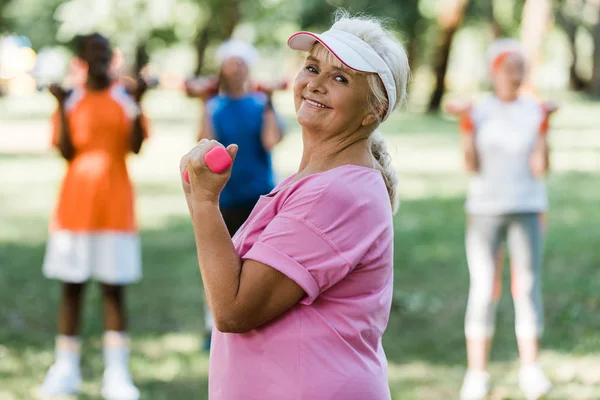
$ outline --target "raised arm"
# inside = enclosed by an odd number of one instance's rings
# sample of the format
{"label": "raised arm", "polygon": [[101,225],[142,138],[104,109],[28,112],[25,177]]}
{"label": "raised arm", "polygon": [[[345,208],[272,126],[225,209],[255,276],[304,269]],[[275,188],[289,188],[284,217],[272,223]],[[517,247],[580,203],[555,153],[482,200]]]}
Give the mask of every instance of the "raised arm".
{"label": "raised arm", "polygon": [[267,106],[263,118],[263,126],[261,134],[261,138],[263,146],[265,150],[270,151],[280,142],[282,138],[282,134],[280,126],[277,122],[275,112],[272,106],[270,97],[267,101]]}
{"label": "raised arm", "polygon": [[144,140],[146,136],[146,133],[143,119],[144,117],[141,107],[141,101],[148,87],[144,79],[138,77],[136,89],[133,96],[135,103],[138,107],[139,111],[135,118],[131,138],[131,149],[134,154],[139,154]]}
{"label": "raised arm", "polygon": [[539,132],[537,140],[530,157],[530,166],[532,173],[535,177],[543,177],[548,171],[550,166],[549,159],[549,147],[547,137],[549,129],[549,122],[551,115],[558,110],[558,105],[552,102],[546,102],[542,104],[542,107],[543,118],[539,128]]}
{"label": "raised arm", "polygon": [[[191,184],[182,179],[182,184],[192,219],[196,241],[198,261],[208,301],[214,316],[217,329],[222,332],[237,333],[247,332],[273,320],[299,302],[305,294],[304,290],[292,280],[271,266],[252,260],[242,261],[238,256],[219,210],[218,201],[219,194],[229,177],[230,169],[222,174],[215,174],[209,171],[202,160],[207,151],[218,145],[215,141],[203,140],[181,159],[180,168],[181,176],[187,167]],[[234,159],[237,152],[237,145],[226,148]]]}
{"label": "raised arm", "polygon": [[203,139],[211,140],[215,138],[213,129],[210,115],[208,115],[208,109],[206,101],[202,101],[202,114],[201,118],[200,131],[197,140],[199,141]]}
{"label": "raised arm", "polygon": [[469,102],[459,101],[455,101],[447,104],[445,107],[446,112],[459,117],[459,127],[461,134],[461,144],[466,172],[474,173],[479,170],[479,159],[476,146],[476,142],[475,127],[471,118],[472,104]]}
{"label": "raised arm", "polygon": [[479,168],[479,159],[477,150],[476,145],[476,137],[474,133],[468,134],[461,134],[462,148],[464,158],[465,168],[467,172],[474,173],[478,172]]}
{"label": "raised arm", "polygon": [[58,119],[58,141],[56,142],[56,146],[59,150],[63,158],[68,161],[72,160],[75,155],[75,149],[70,134],[70,130],[65,108],[65,102],[70,93],[57,84],[51,84],[49,90],[56,99],[58,103],[57,115]]}

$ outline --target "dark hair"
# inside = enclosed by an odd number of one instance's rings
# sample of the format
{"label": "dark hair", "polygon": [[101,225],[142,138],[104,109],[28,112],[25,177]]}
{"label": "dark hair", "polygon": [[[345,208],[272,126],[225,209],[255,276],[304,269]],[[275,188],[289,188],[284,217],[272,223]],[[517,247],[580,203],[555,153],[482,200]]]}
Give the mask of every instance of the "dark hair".
{"label": "dark hair", "polygon": [[85,35],[78,35],[74,37],[73,43],[74,51],[76,56],[80,58],[84,58],[84,54],[87,43],[92,40],[104,40],[109,42],[108,38],[104,36],[97,32]]}

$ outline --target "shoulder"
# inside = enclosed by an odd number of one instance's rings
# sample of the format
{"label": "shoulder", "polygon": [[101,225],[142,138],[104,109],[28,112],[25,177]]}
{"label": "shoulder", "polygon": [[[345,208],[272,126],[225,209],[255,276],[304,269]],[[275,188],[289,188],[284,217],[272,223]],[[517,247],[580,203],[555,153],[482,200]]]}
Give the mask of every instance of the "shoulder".
{"label": "shoulder", "polygon": [[514,111],[518,119],[523,123],[527,125],[532,124],[537,131],[537,128],[543,121],[546,117],[545,110],[543,104],[536,99],[532,97],[528,96],[523,96],[519,98],[519,99]]}
{"label": "shoulder", "polygon": [[473,113],[479,115],[483,115],[497,107],[498,103],[494,95],[488,94],[476,102],[473,107]]}
{"label": "shoulder", "polygon": [[77,86],[70,90],[65,101],[65,111],[70,112],[74,111],[77,106],[84,100],[85,96],[85,90],[82,86]]}
{"label": "shoulder", "polygon": [[258,105],[263,106],[267,103],[268,99],[267,95],[265,93],[261,92],[253,92],[249,94],[249,98]]}
{"label": "shoulder", "polygon": [[223,96],[219,94],[217,94],[206,101],[205,108],[206,112],[210,114],[213,114],[223,108],[226,102],[226,98]]}
{"label": "shoulder", "polygon": [[110,93],[110,98],[119,105],[127,116],[131,119],[133,119],[139,115],[140,111],[138,106],[133,99],[124,86],[118,83],[116,83],[111,86],[109,93]]}
{"label": "shoulder", "polygon": [[533,112],[541,114],[544,112],[544,104],[538,100],[534,98],[528,96],[524,96],[519,99],[521,108],[522,108],[528,112]]}
{"label": "shoulder", "polygon": [[370,225],[383,223],[391,220],[392,216],[391,206],[383,178],[379,171],[362,167],[348,165],[308,177],[294,185],[282,207],[292,209],[295,218],[303,220],[321,231],[330,231],[337,228],[360,227],[367,229]]}

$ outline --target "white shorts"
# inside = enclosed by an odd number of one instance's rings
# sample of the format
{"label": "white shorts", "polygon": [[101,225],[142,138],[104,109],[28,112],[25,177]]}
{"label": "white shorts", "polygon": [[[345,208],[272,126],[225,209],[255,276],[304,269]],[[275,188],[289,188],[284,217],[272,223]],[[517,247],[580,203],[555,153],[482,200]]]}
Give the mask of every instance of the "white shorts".
{"label": "white shorts", "polygon": [[47,244],[43,267],[45,277],[71,283],[82,283],[92,279],[108,284],[117,285],[123,285],[139,281],[142,275],[140,242],[137,233],[115,232],[83,233],[62,230],[51,233]]}

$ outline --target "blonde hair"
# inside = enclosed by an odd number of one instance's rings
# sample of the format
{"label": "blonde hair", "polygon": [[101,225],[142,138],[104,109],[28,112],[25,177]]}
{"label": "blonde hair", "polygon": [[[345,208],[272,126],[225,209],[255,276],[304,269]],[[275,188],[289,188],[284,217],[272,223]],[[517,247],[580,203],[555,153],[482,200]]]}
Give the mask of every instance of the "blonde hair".
{"label": "blonde hair", "polygon": [[[410,70],[407,54],[403,46],[393,33],[385,29],[382,22],[376,18],[363,16],[351,16],[346,10],[337,10],[335,21],[331,28],[351,33],[365,42],[381,57],[391,70],[396,88],[397,100],[394,108],[406,102],[407,92],[407,85],[410,78]],[[378,122],[375,129],[369,137],[369,145],[371,152],[384,179],[392,207],[393,212],[396,213],[399,203],[397,193],[398,181],[396,171],[391,162],[391,157],[387,149],[387,144],[382,133],[377,127],[383,120],[389,106],[389,102],[383,83],[377,74],[371,73],[366,75],[370,91],[367,101],[367,106],[370,113],[378,117]],[[327,51],[328,61],[338,62],[333,55]]]}

